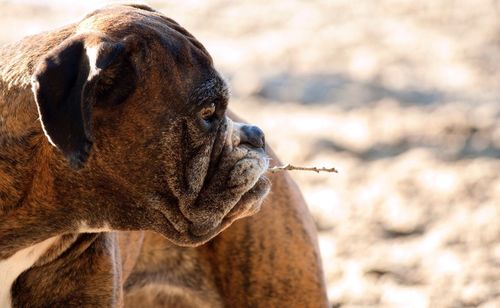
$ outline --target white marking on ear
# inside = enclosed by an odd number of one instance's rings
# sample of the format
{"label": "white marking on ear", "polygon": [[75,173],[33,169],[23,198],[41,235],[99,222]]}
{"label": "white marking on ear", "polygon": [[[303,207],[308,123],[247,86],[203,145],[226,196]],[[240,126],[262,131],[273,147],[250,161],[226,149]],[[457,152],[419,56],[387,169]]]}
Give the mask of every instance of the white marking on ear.
{"label": "white marking on ear", "polygon": [[113,231],[110,225],[106,222],[100,227],[91,227],[84,221],[82,221],[77,231],[79,233],[96,233],[107,232],[111,232]]}
{"label": "white marking on ear", "polygon": [[98,75],[101,70],[100,68],[97,68],[97,60],[99,51],[101,46],[97,45],[98,46],[90,46],[85,48],[86,53],[89,63],[90,69],[87,81],[91,80],[94,76]]}
{"label": "white marking on ear", "polygon": [[59,235],[48,239],[39,243],[23,249],[17,252],[7,259],[0,260],[0,307],[10,308],[12,304],[11,293],[11,288],[16,279],[25,271],[33,266],[33,265],[49,248],[53,244],[59,239]]}

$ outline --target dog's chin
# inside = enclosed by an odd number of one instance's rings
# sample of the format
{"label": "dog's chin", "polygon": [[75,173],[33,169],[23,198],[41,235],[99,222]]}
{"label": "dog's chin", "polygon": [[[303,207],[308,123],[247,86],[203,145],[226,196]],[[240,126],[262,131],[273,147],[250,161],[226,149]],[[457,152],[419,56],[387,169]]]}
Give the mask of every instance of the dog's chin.
{"label": "dog's chin", "polygon": [[223,220],[232,219],[233,221],[238,219],[256,214],[260,209],[262,203],[269,192],[271,187],[271,183],[269,179],[264,175],[259,177],[256,183],[248,192],[244,194],[239,202],[235,206],[227,215]]}
{"label": "dog's chin", "polygon": [[176,245],[192,247],[201,245],[207,242],[229,227],[236,220],[256,214],[260,209],[265,198],[270,191],[271,187],[271,182],[265,175],[261,175],[251,189],[246,192],[228,214],[224,217],[220,223],[209,230],[204,229],[198,230],[195,228],[190,228],[184,232],[180,232],[171,227],[156,225],[160,228],[154,228],[154,231],[161,233],[163,235]]}

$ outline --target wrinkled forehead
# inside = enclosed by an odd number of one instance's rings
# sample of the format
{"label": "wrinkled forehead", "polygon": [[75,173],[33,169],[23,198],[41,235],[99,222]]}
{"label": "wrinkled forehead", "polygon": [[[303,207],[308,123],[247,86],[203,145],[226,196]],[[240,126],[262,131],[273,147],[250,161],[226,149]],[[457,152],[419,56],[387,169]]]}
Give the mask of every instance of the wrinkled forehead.
{"label": "wrinkled forehead", "polygon": [[230,95],[230,91],[226,81],[221,75],[215,72],[204,78],[195,86],[191,93],[190,98],[191,101],[199,105],[214,102],[227,102]]}
{"label": "wrinkled forehead", "polygon": [[78,24],[78,32],[95,31],[105,34],[115,39],[120,40],[132,33],[138,37],[147,47],[147,56],[150,62],[154,64],[154,70],[160,72],[161,78],[168,78],[165,82],[169,87],[183,94],[187,94],[193,104],[199,104],[223,102],[227,102],[230,94],[227,83],[223,77],[215,70],[211,56],[202,44],[184,28],[171,19],[157,12],[146,11],[126,6],[113,6],[95,12],[87,16]]}

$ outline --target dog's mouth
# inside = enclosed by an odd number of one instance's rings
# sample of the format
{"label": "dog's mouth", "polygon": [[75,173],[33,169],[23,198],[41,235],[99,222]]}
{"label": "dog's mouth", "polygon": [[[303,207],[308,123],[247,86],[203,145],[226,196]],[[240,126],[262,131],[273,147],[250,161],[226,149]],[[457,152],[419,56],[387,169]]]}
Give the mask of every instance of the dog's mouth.
{"label": "dog's mouth", "polygon": [[[165,229],[162,223],[155,225],[155,231],[159,232],[168,238],[175,244],[182,246],[197,246],[205,243],[227,228],[235,221],[255,214],[260,211],[261,206],[271,187],[271,181],[263,174],[261,174],[250,189],[243,193],[233,205],[223,202],[219,207],[215,202],[209,205],[203,204],[193,210],[190,218],[187,217],[178,209],[172,214],[171,207],[162,201],[156,208],[168,222],[170,226]],[[227,191],[221,191],[219,195],[223,197]],[[197,220],[189,219],[194,216],[201,218]]]}
{"label": "dog's mouth", "polygon": [[241,142],[242,138],[234,127],[239,128],[229,121],[227,132],[224,136],[224,146],[218,158],[215,169],[210,163],[210,168],[206,165],[207,171],[211,169],[210,175],[206,174],[202,179],[187,175],[186,178],[198,180],[191,187],[199,186],[198,191],[192,195],[179,193],[174,196],[163,198],[166,199],[154,208],[161,212],[171,226],[164,229],[159,223],[154,230],[160,232],[176,244],[186,246],[200,245],[206,242],[231,225],[235,220],[252,215],[258,212],[265,197],[270,190],[271,183],[265,176],[270,161],[264,150],[264,146],[256,147],[251,144]]}
{"label": "dog's mouth", "polygon": [[192,243],[196,245],[205,243],[230,226],[236,220],[256,214],[260,209],[263,201],[269,192],[270,191],[271,183],[267,177],[262,175],[251,189],[247,191],[228,213],[218,223],[206,225],[207,224],[200,224],[192,223],[186,236]]}

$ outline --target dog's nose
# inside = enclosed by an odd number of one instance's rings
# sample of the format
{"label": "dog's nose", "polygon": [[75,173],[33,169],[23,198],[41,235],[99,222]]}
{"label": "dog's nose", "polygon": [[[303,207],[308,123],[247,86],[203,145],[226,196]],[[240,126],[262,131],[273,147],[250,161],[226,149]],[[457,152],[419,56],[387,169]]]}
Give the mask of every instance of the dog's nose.
{"label": "dog's nose", "polygon": [[245,143],[250,145],[256,148],[265,148],[265,139],[263,131],[258,127],[257,126],[249,125],[244,125],[241,127],[240,142],[241,143]]}

